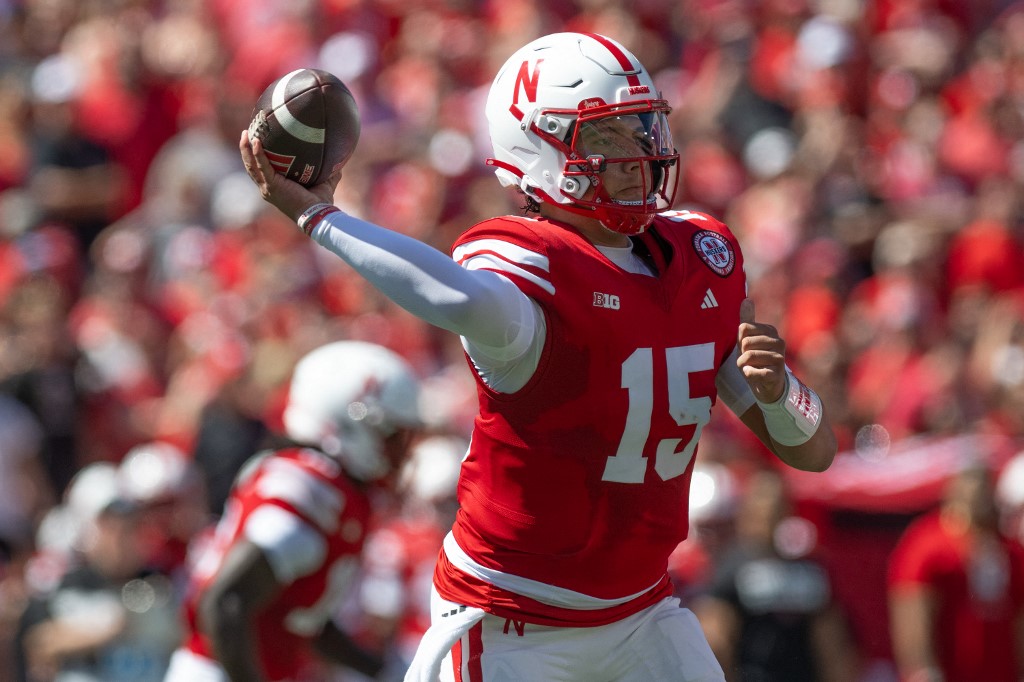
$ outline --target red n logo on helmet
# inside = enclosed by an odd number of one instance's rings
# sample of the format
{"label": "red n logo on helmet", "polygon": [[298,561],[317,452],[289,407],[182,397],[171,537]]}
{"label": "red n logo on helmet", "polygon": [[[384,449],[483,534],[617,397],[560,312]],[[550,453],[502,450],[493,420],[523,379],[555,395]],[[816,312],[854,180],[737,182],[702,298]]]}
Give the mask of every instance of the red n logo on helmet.
{"label": "red n logo on helmet", "polygon": [[540,65],[544,60],[537,60],[532,77],[529,72],[529,61],[524,61],[521,65],[514,84],[513,101],[509,111],[519,120],[522,120],[524,113],[517,107],[521,86],[527,100],[532,103],[536,102],[539,77]]}

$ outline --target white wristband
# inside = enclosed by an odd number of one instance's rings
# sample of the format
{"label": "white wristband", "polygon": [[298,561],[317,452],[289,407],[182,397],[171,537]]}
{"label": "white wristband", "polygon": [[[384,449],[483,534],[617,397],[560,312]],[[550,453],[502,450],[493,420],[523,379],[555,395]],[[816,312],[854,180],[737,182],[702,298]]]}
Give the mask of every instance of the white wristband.
{"label": "white wristband", "polygon": [[807,442],[815,433],[820,425],[822,414],[822,404],[818,395],[811,389],[802,383],[787,367],[786,372],[787,383],[781,399],[773,403],[757,402],[764,416],[767,429],[774,441],[785,446],[797,446]]}

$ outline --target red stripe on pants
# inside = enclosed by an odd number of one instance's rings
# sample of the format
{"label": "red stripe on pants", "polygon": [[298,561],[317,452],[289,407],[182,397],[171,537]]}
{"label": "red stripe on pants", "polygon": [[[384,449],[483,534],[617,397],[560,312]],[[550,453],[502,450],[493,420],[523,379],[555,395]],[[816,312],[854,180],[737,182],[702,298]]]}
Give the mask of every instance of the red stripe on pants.
{"label": "red stripe on pants", "polygon": [[463,682],[462,669],[462,641],[461,639],[453,645],[451,652],[452,656],[452,662],[455,682]]}
{"label": "red stripe on pants", "polygon": [[469,642],[468,671],[470,682],[483,682],[482,665],[481,657],[483,652],[482,633],[483,622],[477,622],[469,631]]}

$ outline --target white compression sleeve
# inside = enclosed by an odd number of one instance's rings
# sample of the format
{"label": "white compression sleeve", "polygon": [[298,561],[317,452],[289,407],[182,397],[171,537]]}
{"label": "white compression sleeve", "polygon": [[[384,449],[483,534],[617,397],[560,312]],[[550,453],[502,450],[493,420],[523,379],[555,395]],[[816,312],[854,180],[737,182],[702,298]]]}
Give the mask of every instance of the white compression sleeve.
{"label": "white compression sleeve", "polygon": [[311,238],[340,257],[370,283],[398,305],[427,322],[463,336],[472,344],[493,351],[508,347],[527,348],[536,332],[535,308],[524,293],[509,280],[491,271],[464,269],[445,254],[420,241],[340,212],[334,212],[322,219],[312,231]]}

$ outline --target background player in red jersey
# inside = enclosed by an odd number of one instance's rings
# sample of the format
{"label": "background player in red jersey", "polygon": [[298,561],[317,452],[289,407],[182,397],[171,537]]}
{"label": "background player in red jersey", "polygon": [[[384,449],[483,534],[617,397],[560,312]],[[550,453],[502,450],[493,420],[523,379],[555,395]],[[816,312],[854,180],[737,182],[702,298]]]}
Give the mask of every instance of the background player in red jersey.
{"label": "background player in red jersey", "polygon": [[493,218],[471,228],[455,242],[454,262],[422,243],[350,216],[330,207],[338,178],[308,190],[273,173],[259,142],[243,133],[239,147],[248,172],[268,200],[323,246],[332,250],[387,296],[426,321],[460,335],[478,386],[480,410],[458,484],[460,510],[438,560],[431,627],[424,636],[406,680],[452,679],[609,680],[715,680],[723,677],[695,618],[671,596],[666,559],[687,533],[686,500],[697,442],[718,397],[784,462],[804,470],[825,470],[837,446],[820,399],[785,367],[784,344],[773,327],[757,323],[746,290],[741,249],[727,227],[708,215],[671,210],[678,159],[666,118],[670,108],[637,58],[614,40],[595,34],[560,33],[535,40],[511,56],[491,85],[486,110],[498,179],[526,195],[528,215]]}
{"label": "background player in red jersey", "polygon": [[419,425],[418,383],[406,361],[387,349],[370,343],[343,341],[322,346],[305,356],[296,366],[284,415],[285,431],[295,446],[264,453],[247,462],[232,490],[218,526],[194,559],[186,608],[188,630],[184,645],[175,653],[165,682],[267,682],[313,680],[320,663],[314,651],[369,675],[378,673],[383,664],[376,656],[360,649],[330,619],[354,576],[372,511],[366,484],[386,476],[404,457],[413,429]]}

